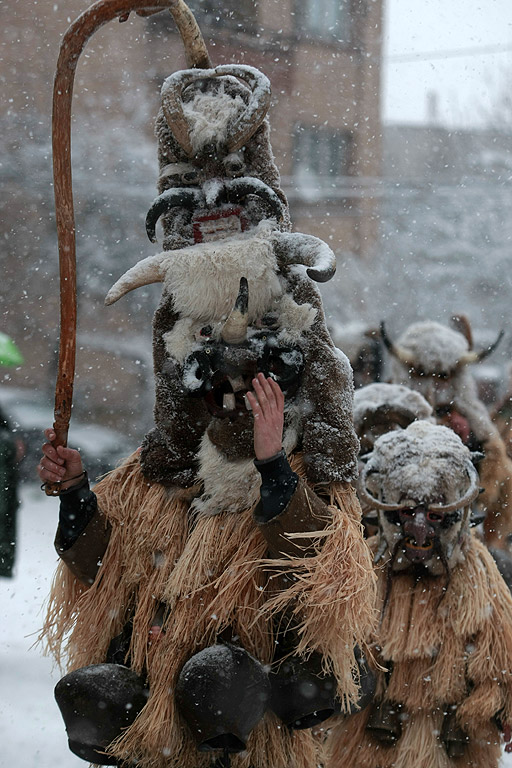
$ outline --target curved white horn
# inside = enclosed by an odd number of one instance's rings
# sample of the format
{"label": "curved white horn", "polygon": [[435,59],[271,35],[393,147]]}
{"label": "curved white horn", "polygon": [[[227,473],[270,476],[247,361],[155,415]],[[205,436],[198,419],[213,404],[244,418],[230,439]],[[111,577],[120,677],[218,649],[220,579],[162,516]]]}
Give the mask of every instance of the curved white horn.
{"label": "curved white horn", "polygon": [[477,352],[472,350],[465,353],[460,357],[457,364],[460,366],[471,364],[475,363],[479,361],[479,356]]}
{"label": "curved white horn", "polygon": [[495,341],[490,345],[479,352],[471,351],[461,356],[459,360],[459,365],[468,364],[482,361],[494,351],[499,344],[505,334],[503,328],[499,333]]}
{"label": "curved white horn", "polygon": [[169,260],[169,253],[166,252],[148,257],[140,261],[121,276],[111,288],[108,293],[105,299],[105,305],[109,306],[117,301],[129,292],[143,286],[158,282],[163,282],[165,275],[164,264]]}
{"label": "curved white horn", "polygon": [[413,361],[405,348],[399,347],[396,343],[392,342],[387,332],[384,321],[381,321],[380,326],[380,334],[384,345],[391,355],[395,357],[405,366],[413,366]]}
{"label": "curved white horn", "polygon": [[308,276],[316,282],[326,282],[334,276],[336,269],[336,257],[330,247],[320,239],[311,235],[300,233],[279,233],[275,234],[278,247],[277,257],[280,266],[291,266],[295,264],[306,265]]}
{"label": "curved white horn", "polygon": [[[384,511],[393,511],[398,509],[400,505],[392,504],[387,504],[380,501],[372,495],[369,492],[366,487],[366,480],[369,473],[371,474],[375,473],[375,470],[371,471],[371,469],[367,464],[362,471],[358,485],[358,495],[360,499],[368,504],[371,508]],[[406,505],[401,505],[405,508]]]}
{"label": "curved white horn", "polygon": [[161,96],[162,107],[166,121],[175,138],[187,155],[191,158],[194,154],[190,136],[190,129],[183,110],[182,93],[186,86],[199,79],[210,78],[214,75],[214,70],[205,70],[189,69],[176,72],[169,76],[162,85]]}
{"label": "curved white horn", "polygon": [[177,72],[168,77],[162,87],[161,94],[162,106],[167,123],[177,141],[188,156],[192,157],[194,153],[190,137],[190,129],[183,110],[183,91],[192,83],[202,79],[211,79],[228,76],[237,77],[249,86],[251,92],[248,104],[233,127],[228,137],[228,152],[234,152],[246,143],[258,129],[266,116],[270,103],[270,82],[266,76],[257,69],[244,65],[222,65],[212,69],[190,69]]}
{"label": "curved white horn", "polygon": [[468,460],[466,467],[470,481],[469,487],[464,496],[452,503],[443,505],[441,504],[436,505],[432,504],[428,505],[430,510],[435,511],[449,512],[466,507],[479,495],[479,476],[477,471],[473,464]]}
{"label": "curved white horn", "polygon": [[228,148],[230,152],[236,151],[240,148],[251,138],[261,125],[270,107],[271,87],[269,79],[259,70],[251,66],[230,64],[217,66],[215,72],[219,75],[230,75],[238,78],[249,86],[251,93],[247,109],[242,113],[233,127],[228,138]]}

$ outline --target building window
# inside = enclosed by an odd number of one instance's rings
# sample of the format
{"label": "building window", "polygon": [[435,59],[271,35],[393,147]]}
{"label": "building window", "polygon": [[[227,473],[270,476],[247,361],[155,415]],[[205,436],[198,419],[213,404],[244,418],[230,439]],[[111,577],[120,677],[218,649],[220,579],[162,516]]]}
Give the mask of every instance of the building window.
{"label": "building window", "polygon": [[350,0],[297,0],[297,19],[299,23],[299,30],[307,35],[322,38],[333,38],[340,42],[348,42],[350,38],[351,21],[350,6]]}
{"label": "building window", "polygon": [[299,124],[296,128],[294,134],[294,151],[293,158],[294,176],[310,180],[349,175],[350,165],[350,156],[351,134],[346,131],[333,131],[326,128],[318,128]]}

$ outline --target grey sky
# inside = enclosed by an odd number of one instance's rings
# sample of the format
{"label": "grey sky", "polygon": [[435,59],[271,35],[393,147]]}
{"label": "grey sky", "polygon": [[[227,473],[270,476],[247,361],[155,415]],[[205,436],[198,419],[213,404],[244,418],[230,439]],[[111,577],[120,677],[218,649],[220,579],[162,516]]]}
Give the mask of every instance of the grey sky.
{"label": "grey sky", "polygon": [[[512,77],[512,0],[385,0],[384,30],[383,115],[385,122],[423,123],[427,118],[427,92],[437,91],[438,116],[441,124],[463,126],[481,124],[501,93],[510,88]],[[419,56],[424,53],[465,51],[469,49],[494,48],[510,48],[508,52],[482,54],[475,51],[470,55],[422,60]],[[417,61],[399,61],[394,58],[400,54],[417,54]]]}

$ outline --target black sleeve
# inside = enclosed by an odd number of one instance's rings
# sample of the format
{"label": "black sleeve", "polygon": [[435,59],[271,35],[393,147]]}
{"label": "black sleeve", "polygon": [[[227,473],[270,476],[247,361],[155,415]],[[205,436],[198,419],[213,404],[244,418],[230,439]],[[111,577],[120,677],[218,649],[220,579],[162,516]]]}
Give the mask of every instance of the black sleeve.
{"label": "black sleeve", "polygon": [[296,489],[298,482],[298,476],[290,467],[285,453],[282,449],[278,454],[268,459],[262,460],[255,460],[254,463],[261,475],[262,480],[260,490],[261,502],[258,512],[258,523],[265,523],[278,515],[286,508]]}
{"label": "black sleeve", "polygon": [[68,549],[74,544],[78,537],[84,530],[94,515],[97,510],[97,500],[94,492],[90,490],[86,473],[83,480],[78,484],[60,493],[60,499],[59,524],[60,530],[60,543],[62,550]]}

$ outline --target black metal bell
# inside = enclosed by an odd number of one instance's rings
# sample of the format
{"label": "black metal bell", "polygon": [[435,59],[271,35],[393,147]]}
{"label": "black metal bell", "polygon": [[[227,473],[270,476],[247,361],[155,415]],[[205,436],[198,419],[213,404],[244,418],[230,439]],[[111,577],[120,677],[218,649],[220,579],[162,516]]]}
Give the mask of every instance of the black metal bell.
{"label": "black metal bell", "polygon": [[367,724],[366,728],[374,737],[378,741],[382,744],[389,746],[394,745],[401,735],[400,709],[400,705],[389,701],[384,701],[373,706]]}
{"label": "black metal bell", "polygon": [[235,753],[245,750],[249,734],[265,714],[270,697],[270,684],[264,667],[244,649],[227,642],[209,647],[192,656],[183,666],[177,682],[175,694],[178,710],[192,731],[197,748],[201,752],[220,750],[226,753]]}
{"label": "black metal bell", "polygon": [[441,731],[441,740],[444,744],[447,755],[451,759],[457,758],[463,756],[469,741],[469,737],[467,735],[457,723],[455,709],[445,715]]}
{"label": "black metal bell", "polygon": [[369,666],[365,655],[356,644],[354,651],[355,656],[359,669],[359,696],[357,702],[350,707],[350,714],[363,710],[373,701],[375,694],[377,682],[375,674]]}
{"label": "black metal bell", "polygon": [[272,688],[270,707],[279,718],[291,729],[303,729],[310,728],[326,719],[336,712],[340,712],[340,704],[337,698],[337,684],[334,676],[322,674],[321,659],[318,654],[312,654],[307,660],[301,659],[296,656],[291,656],[282,661],[277,668],[270,673],[269,677]]}
{"label": "black metal bell", "polygon": [[65,723],[70,750],[79,757],[91,763],[102,765],[117,765],[116,759],[104,753],[106,749],[113,740],[121,734],[122,730],[131,725],[146,703],[149,693],[143,681],[133,670],[121,665],[105,663],[81,668],[69,673],[58,682],[55,688],[55,697]]}

